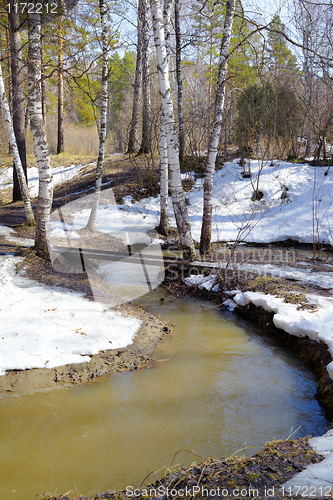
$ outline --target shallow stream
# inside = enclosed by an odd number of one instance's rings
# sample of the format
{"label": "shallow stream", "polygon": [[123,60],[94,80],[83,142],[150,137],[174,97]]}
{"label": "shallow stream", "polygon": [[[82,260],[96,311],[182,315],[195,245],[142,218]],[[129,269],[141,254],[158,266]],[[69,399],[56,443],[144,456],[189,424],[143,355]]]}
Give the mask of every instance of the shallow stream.
{"label": "shallow stream", "polygon": [[315,378],[298,358],[284,350],[247,323],[237,320],[230,314],[224,314],[210,304],[187,298],[175,298],[158,289],[140,301],[153,308],[164,320],[175,324],[173,333],[160,344],[155,355],[156,363],[153,368],[118,374],[84,387],[62,388],[22,395],[3,395],[0,400],[0,499],[29,500],[42,493],[56,493],[77,492],[83,495],[95,494],[104,490],[132,486],[138,487],[149,472],[172,463],[200,461],[202,457],[213,456],[217,458],[234,454],[253,454],[273,438],[286,438],[296,430],[295,436],[316,435],[324,433],[328,426],[323,412],[314,398],[316,387]]}

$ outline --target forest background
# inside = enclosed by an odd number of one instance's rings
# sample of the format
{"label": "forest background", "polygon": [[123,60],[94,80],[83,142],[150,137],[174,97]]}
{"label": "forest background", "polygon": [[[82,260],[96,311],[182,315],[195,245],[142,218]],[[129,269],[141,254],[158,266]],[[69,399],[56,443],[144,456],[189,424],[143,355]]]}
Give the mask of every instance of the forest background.
{"label": "forest background", "polygon": [[[161,96],[163,92],[159,76],[161,65],[155,52],[153,34],[154,8],[162,9],[164,24],[165,47],[169,71],[166,76],[175,110],[173,119],[178,141],[177,148],[181,164],[186,158],[207,157],[206,176],[208,180],[212,136],[217,122],[215,155],[238,150],[245,173],[250,166],[245,159],[252,156],[262,162],[279,158],[292,160],[309,158],[329,162],[331,153],[333,114],[332,57],[332,3],[318,1],[294,0],[264,12],[267,6],[232,2],[166,0],[162,8],[158,1],[139,0],[138,4],[129,2],[78,1],[68,5],[59,0],[56,4],[58,15],[44,14],[40,22],[40,77],[34,75],[41,90],[41,108],[46,134],[47,148],[50,154],[90,156],[101,155],[101,131],[105,132],[106,146],[102,156],[116,153],[143,154],[147,156],[145,175],[155,177],[150,168],[158,154],[162,161],[163,119],[161,113]],[[25,168],[24,149],[28,154],[33,154],[33,137],[30,129],[31,119],[31,76],[29,84],[29,49],[28,8],[31,4],[11,1],[1,3],[0,43],[2,68],[10,110],[13,119],[17,143],[22,163]],[[3,153],[11,150],[4,120],[0,121],[0,146]],[[201,253],[207,252],[210,243],[206,227],[206,242],[202,230]],[[221,90],[221,118],[217,118],[218,95]],[[260,196],[259,189],[253,186],[254,200]],[[227,38],[228,18],[230,31],[228,45],[223,45]],[[17,183],[13,199],[20,198]],[[204,210],[204,222],[210,216]],[[184,239],[183,247],[191,247]]]}

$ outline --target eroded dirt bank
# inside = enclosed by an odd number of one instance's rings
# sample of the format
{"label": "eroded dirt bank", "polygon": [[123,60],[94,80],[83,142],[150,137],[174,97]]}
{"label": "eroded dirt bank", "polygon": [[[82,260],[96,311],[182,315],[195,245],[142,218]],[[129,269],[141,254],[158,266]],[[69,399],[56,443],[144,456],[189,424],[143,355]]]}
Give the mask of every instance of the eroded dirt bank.
{"label": "eroded dirt bank", "polygon": [[[87,383],[103,376],[122,371],[135,370],[150,365],[157,342],[165,335],[169,333],[170,329],[168,325],[149,312],[135,305],[126,304],[116,309],[126,316],[134,316],[142,321],[141,327],[134,338],[133,343],[124,348],[104,350],[92,356],[90,361],[77,364],[69,364],[53,368],[43,368],[24,370],[13,370],[0,377],[0,393],[7,392],[27,393],[36,390],[61,386]],[[93,298],[88,279],[85,274],[58,273],[52,268],[51,264],[38,257],[29,250],[21,250],[20,254],[25,257],[17,265],[17,272],[21,275],[49,286],[59,286],[84,293],[88,300]]]}

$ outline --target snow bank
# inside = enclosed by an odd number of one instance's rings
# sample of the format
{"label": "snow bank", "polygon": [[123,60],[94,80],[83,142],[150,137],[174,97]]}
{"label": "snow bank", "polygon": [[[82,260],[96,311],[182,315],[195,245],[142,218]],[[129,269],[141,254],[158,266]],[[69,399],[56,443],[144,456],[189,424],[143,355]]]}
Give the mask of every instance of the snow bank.
{"label": "snow bank", "polygon": [[[317,310],[297,310],[297,305],[285,303],[284,299],[256,292],[236,293],[233,299],[239,306],[250,302],[267,310],[274,313],[273,321],[276,327],[282,329],[290,334],[302,337],[306,335],[315,340],[325,342],[333,358],[333,326],[331,321],[333,314],[333,297],[321,297],[317,295],[307,295],[308,300],[317,306]],[[333,430],[329,430],[325,435],[310,440],[310,444],[316,452],[326,457],[322,462],[310,465],[303,471],[297,474],[283,486],[284,493],[290,496],[298,494],[306,498],[315,498],[330,497],[333,490]],[[333,379],[333,361],[326,367],[331,379]]]}
{"label": "snow bank", "polygon": [[[236,303],[241,306],[251,303],[268,311],[274,313],[273,320],[274,325],[292,335],[302,337],[307,336],[311,339],[318,341],[322,341],[327,345],[332,358],[333,356],[333,326],[331,319],[333,316],[333,297],[323,297],[316,295],[308,294],[306,296],[310,303],[315,305],[317,309],[303,310],[297,309],[297,305],[284,302],[284,299],[259,292],[248,292],[238,293],[232,298]],[[333,379],[333,360],[327,368],[331,378]]]}
{"label": "snow bank", "polygon": [[[310,285],[315,285],[325,289],[333,289],[333,273],[329,271],[325,272],[312,271],[312,269],[303,269],[299,267],[283,266],[278,266],[271,264],[241,264],[236,267],[242,271],[247,271],[266,276],[268,275],[280,278],[292,279]],[[297,266],[302,265],[299,262]],[[305,262],[303,265],[307,265]]]}
{"label": "snow bank", "polygon": [[[333,217],[333,170],[324,176],[326,168],[312,167],[306,164],[296,164],[285,162],[275,163],[274,167],[265,165],[261,174],[259,188],[265,195],[258,203],[251,201],[253,191],[249,180],[241,177],[242,170],[237,161],[226,163],[222,169],[214,174],[213,207],[212,241],[242,241],[266,243],[291,239],[305,243],[313,243],[313,208],[315,204],[316,214],[315,225],[319,227],[315,232],[315,239],[319,239],[322,243],[333,245],[333,228],[331,224]],[[123,205],[123,221],[134,216],[153,227],[158,223],[159,213],[159,197],[146,199],[132,204],[128,196]],[[190,192],[185,193],[189,204],[188,210],[193,236],[196,241],[200,239],[203,191],[203,179],[198,179]],[[255,180],[258,171],[258,162],[251,160],[251,169]],[[174,219],[171,199],[170,201],[170,216]],[[283,192],[287,195],[286,199],[281,198]]]}
{"label": "snow bank", "polygon": [[[212,241],[242,241],[263,243],[281,241],[289,238],[304,243],[312,243],[314,238],[325,244],[333,245],[333,228],[331,224],[333,217],[333,169],[325,176],[325,168],[312,167],[307,164],[296,164],[285,162],[275,162],[274,168],[266,164],[261,172],[259,188],[265,195],[258,203],[251,201],[253,190],[249,179],[242,179],[242,170],[237,161],[225,163],[224,168],[214,173],[213,210]],[[131,197],[126,197],[123,204],[120,208],[122,221],[125,226],[141,226],[148,229],[155,228],[159,221],[160,201],[159,196],[132,203]],[[190,207],[188,207],[193,236],[196,241],[200,240],[203,191],[203,179],[197,179],[191,191],[185,193]],[[53,169],[55,185],[64,182],[78,174],[83,166],[72,166],[67,168],[61,167]],[[36,168],[29,168],[30,191],[32,196],[37,196],[38,180],[38,173]],[[12,169],[6,169],[0,172],[0,185],[11,183]],[[257,161],[251,161],[251,170],[255,180],[260,166]],[[87,214],[77,214],[77,227],[81,227]],[[109,220],[106,225],[110,227],[114,214],[110,212],[105,214]],[[171,199],[170,201],[170,217],[174,219]],[[183,174],[183,178],[192,178],[194,174]],[[313,226],[313,212],[316,216]],[[285,199],[280,198],[284,193]]]}
{"label": "snow bank", "polygon": [[192,275],[189,277],[185,278],[185,282],[190,286],[195,286],[199,288],[200,289],[206,289],[206,290],[215,292],[219,289],[218,285],[215,285],[216,280],[216,276],[214,275],[205,276],[201,274],[197,274],[199,275]]}
{"label": "snow bank", "polygon": [[14,233],[12,228],[5,226],[0,224],[0,236],[3,236],[9,242],[24,247],[30,247],[34,245],[34,240],[30,239],[22,238],[15,236],[15,233]]}
{"label": "snow bank", "polygon": [[[293,335],[301,337],[307,336],[315,341],[323,341],[328,347],[330,353],[333,358],[333,326],[331,321],[333,316],[333,297],[323,297],[316,295],[308,294],[306,299],[317,308],[309,310],[299,310],[295,304],[286,303],[283,298],[257,292],[242,292],[237,289],[226,294],[234,299],[227,299],[224,303],[225,307],[232,311],[237,306],[244,306],[251,303],[268,311],[274,313],[273,320],[275,326]],[[310,444],[315,451],[325,457],[322,462],[310,465],[303,471],[297,474],[282,487],[283,494],[288,496],[299,495],[305,498],[314,498],[330,497],[333,490],[333,428],[324,435],[310,440]],[[214,276],[205,277],[202,275],[186,277],[185,281],[189,285],[212,290],[214,286]],[[333,381],[333,360],[327,367],[328,373]]]}
{"label": "snow bank", "polygon": [[296,475],[283,486],[284,490],[288,495],[297,493],[297,489],[303,497],[321,498],[323,497],[330,498],[333,490],[333,430],[331,429],[322,436],[314,438],[309,440],[309,443],[316,452],[325,457],[323,461],[319,463],[309,465],[306,469]]}
{"label": "snow bank", "polygon": [[47,287],[31,280],[15,275],[15,263],[20,259],[0,256],[0,375],[5,374],[6,370],[46,367],[50,368],[69,363],[77,363],[90,360],[90,356],[97,353],[101,350],[124,347],[131,343],[141,323],[138,319],[126,317],[114,312],[101,303],[88,301],[81,294],[64,289]]}
{"label": "snow bank", "polygon": [[[66,182],[78,175],[83,167],[85,166],[81,165],[72,165],[69,167],[64,167],[60,166],[52,169],[54,185],[58,185]],[[38,193],[39,178],[38,173],[38,167],[31,167],[27,169],[28,177],[29,194],[33,198],[37,197]],[[12,185],[13,171],[13,167],[9,167],[0,171],[0,186],[7,188]]]}

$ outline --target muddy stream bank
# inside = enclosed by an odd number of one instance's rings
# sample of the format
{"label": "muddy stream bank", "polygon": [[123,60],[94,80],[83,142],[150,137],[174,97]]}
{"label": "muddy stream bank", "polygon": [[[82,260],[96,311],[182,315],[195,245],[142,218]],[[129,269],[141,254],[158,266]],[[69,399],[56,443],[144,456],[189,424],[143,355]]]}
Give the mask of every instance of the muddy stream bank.
{"label": "muddy stream bank", "polygon": [[[29,394],[2,394],[0,407],[1,459],[0,497],[10,500],[27,500],[43,493],[61,493],[91,495],[104,490],[139,486],[149,472],[174,463],[189,464],[210,456],[226,457],[235,453],[252,455],[272,438],[285,439],[295,432],[294,436],[319,435],[327,430],[328,424],[323,411],[314,397],[316,390],[315,377],[294,354],[287,352],[246,321],[212,307],[209,303],[187,297],[176,297],[159,288],[140,300],[142,305],[148,307],[164,321],[174,324],[172,334],[165,336],[155,351],[153,368],[129,371],[102,378],[86,385],[39,391]],[[149,483],[157,477],[152,474]]]}

